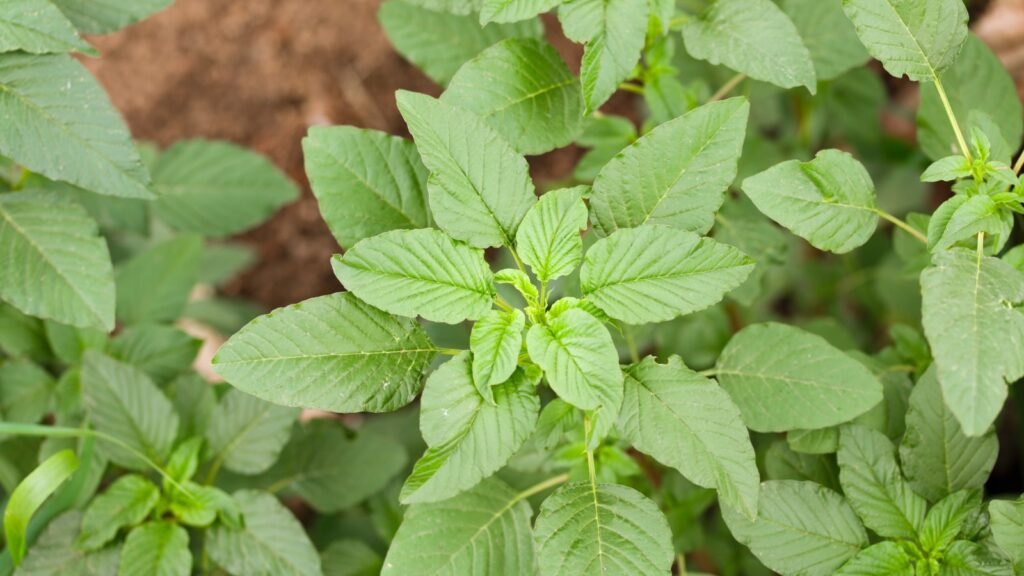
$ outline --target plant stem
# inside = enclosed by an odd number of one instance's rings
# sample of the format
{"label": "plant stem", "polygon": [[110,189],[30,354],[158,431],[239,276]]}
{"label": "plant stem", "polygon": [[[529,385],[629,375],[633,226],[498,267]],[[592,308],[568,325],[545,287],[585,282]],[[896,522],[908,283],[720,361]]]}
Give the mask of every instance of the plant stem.
{"label": "plant stem", "polygon": [[722,99],[726,96],[744,80],[747,78],[746,74],[739,73],[729,80],[712,95],[708,102],[714,102]]}
{"label": "plant stem", "polygon": [[504,299],[501,295],[496,293],[495,296],[495,302],[499,307],[508,312],[511,312],[513,309],[512,305]]}
{"label": "plant stem", "polygon": [[934,83],[943,106],[956,136],[962,154],[967,159],[968,163],[973,163],[972,156],[948,98],[941,81],[937,74],[934,77]]}
{"label": "plant stem", "polygon": [[977,260],[979,264],[984,254],[984,243],[985,233],[980,231],[977,235],[977,244],[976,248]]}
{"label": "plant stem", "polygon": [[456,356],[464,351],[464,350],[452,348],[440,347],[435,349],[436,352],[449,356]]}
{"label": "plant stem", "polygon": [[685,556],[682,554],[677,554],[677,558],[676,560],[678,568],[678,572],[679,576],[686,576],[687,572]]}
{"label": "plant stem", "polygon": [[1015,174],[1020,174],[1022,168],[1024,168],[1024,151],[1022,151],[1017,160],[1013,168]]}
{"label": "plant stem", "polygon": [[588,472],[591,484],[596,490],[596,469],[593,455],[593,451],[589,446],[589,441],[591,429],[591,425],[589,416],[585,414],[584,419],[585,439],[587,440],[588,446],[586,450],[586,454],[588,467]]}
{"label": "plant stem", "polygon": [[644,90],[643,86],[634,83],[628,82],[624,82],[619,84],[618,89],[637,94],[642,95],[644,94]]}
{"label": "plant stem", "polygon": [[534,495],[564,483],[569,480],[570,476],[568,473],[564,473],[541,482],[521,492],[513,499],[513,503],[532,497]]}
{"label": "plant stem", "polygon": [[699,375],[706,377],[712,377],[716,376],[717,372],[717,370],[713,368],[704,370],[698,372]]}
{"label": "plant stem", "polygon": [[927,245],[928,241],[927,237],[919,231],[897,217],[885,211],[875,207],[875,211],[878,216],[890,222],[903,230],[918,240]]}
{"label": "plant stem", "polygon": [[632,363],[638,363],[640,359],[633,332],[631,326],[627,325],[620,326],[620,330],[623,334],[631,359]]}

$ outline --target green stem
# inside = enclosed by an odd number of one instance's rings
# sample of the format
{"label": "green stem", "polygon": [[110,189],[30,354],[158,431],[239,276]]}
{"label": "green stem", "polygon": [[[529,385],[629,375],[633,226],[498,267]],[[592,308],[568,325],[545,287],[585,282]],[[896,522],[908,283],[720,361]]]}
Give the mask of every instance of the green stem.
{"label": "green stem", "polygon": [[464,350],[452,348],[442,347],[435,348],[435,352],[449,356],[456,356],[464,351]]}
{"label": "green stem", "polygon": [[980,231],[977,235],[977,242],[976,249],[977,259],[979,266],[984,254],[984,243],[985,233]]}
{"label": "green stem", "polygon": [[927,245],[928,241],[927,237],[919,231],[897,217],[885,211],[875,207],[875,213],[880,217],[886,220],[900,228],[918,240]]}
{"label": "green stem", "polygon": [[637,94],[642,95],[644,94],[644,90],[643,86],[633,83],[628,82],[624,82],[619,84],[618,89]]}
{"label": "green stem", "polygon": [[584,417],[584,421],[585,439],[588,439],[588,446],[586,450],[586,455],[587,461],[589,478],[592,486],[596,491],[596,468],[593,455],[593,451],[589,446],[589,441],[591,429],[591,425],[589,416],[585,414]]}
{"label": "green stem", "polygon": [[631,359],[632,363],[638,363],[640,359],[632,328],[628,325],[623,325],[619,327],[624,337]]}
{"label": "green stem", "polygon": [[962,155],[967,159],[968,163],[973,163],[972,156],[949,100],[940,78],[936,74],[934,77],[934,83],[947,116],[956,136]]}
{"label": "green stem", "polygon": [[685,556],[682,554],[677,554],[677,560],[678,572],[679,576],[686,576],[687,572]]}
{"label": "green stem", "polygon": [[709,369],[703,370],[698,372],[699,375],[706,377],[715,377],[717,373],[717,369],[711,368],[713,369]]}
{"label": "green stem", "polygon": [[715,102],[724,98],[744,80],[747,78],[746,74],[740,73],[730,79],[712,95],[708,102]]}
{"label": "green stem", "polygon": [[569,480],[570,474],[566,473],[548,479],[526,489],[515,496],[512,501],[513,504],[558,485],[562,484]]}
{"label": "green stem", "polygon": [[1014,173],[1019,175],[1021,171],[1024,166],[1024,151],[1022,151],[1017,160],[1013,168]]}
{"label": "green stem", "polygon": [[507,312],[511,312],[513,310],[513,306],[499,294],[495,294],[495,303],[501,308]]}

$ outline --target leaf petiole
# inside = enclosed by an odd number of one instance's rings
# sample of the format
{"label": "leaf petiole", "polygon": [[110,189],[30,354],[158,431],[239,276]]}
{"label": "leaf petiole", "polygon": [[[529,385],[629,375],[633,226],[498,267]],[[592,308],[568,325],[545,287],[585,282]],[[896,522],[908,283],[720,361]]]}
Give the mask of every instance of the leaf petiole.
{"label": "leaf petiole", "polygon": [[934,78],[934,83],[943,106],[956,136],[961,153],[967,160],[970,165],[974,162],[969,148],[964,137],[940,78],[935,73]]}
{"label": "leaf petiole", "polygon": [[916,239],[927,245],[928,241],[927,236],[897,217],[879,208],[875,208],[875,213],[880,217],[888,221],[901,229]]}

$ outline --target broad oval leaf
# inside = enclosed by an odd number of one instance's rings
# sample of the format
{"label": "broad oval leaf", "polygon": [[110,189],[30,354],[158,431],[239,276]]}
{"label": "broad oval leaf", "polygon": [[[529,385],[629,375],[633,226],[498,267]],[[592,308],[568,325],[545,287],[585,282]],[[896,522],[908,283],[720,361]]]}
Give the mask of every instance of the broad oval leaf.
{"label": "broad oval leaf", "polygon": [[86,509],[82,520],[78,543],[83,548],[87,550],[99,549],[113,539],[122,527],[133,526],[142,522],[155,507],[160,497],[160,489],[145,477],[135,474],[129,474],[117,479],[101,494],[95,497]]}
{"label": "broad oval leaf", "polygon": [[1007,395],[1007,384],[1024,376],[1024,315],[1014,306],[1024,301],[1024,274],[1000,259],[976,255],[974,251],[956,248],[934,255],[933,265],[921,273],[922,301],[922,323],[934,356],[945,402],[960,423],[966,436],[980,436],[986,432],[1000,411]]}
{"label": "broad oval leaf", "polygon": [[914,561],[899,543],[891,541],[883,541],[876,544],[869,546],[861,551],[842,566],[839,570],[835,572],[835,576],[916,576]]}
{"label": "broad oval leaf", "polygon": [[592,484],[585,482],[573,482],[560,488],[543,502],[533,529],[538,553],[539,573],[543,576],[588,576],[593,574],[627,576],[642,574],[669,574],[673,559],[673,550],[671,532],[663,514],[653,502],[632,488],[616,484]]}
{"label": "broad oval leaf", "polygon": [[545,42],[531,39],[511,38],[493,45],[461,67],[449,84],[440,100],[475,113],[519,152],[525,154],[538,154],[569,145],[582,129],[583,105],[579,83],[555,50]]}
{"label": "broad oval leaf", "polygon": [[581,186],[547,192],[525,216],[516,236],[516,247],[521,258],[531,268],[538,280],[544,282],[572,273],[581,262],[583,255],[583,245],[580,232],[587,227],[588,212],[582,196],[588,188]]}
{"label": "broad oval leaf", "polygon": [[0,142],[0,153],[33,171],[55,180],[63,180],[99,194],[136,198],[154,198],[148,188],[149,176],[140,159],[127,128],[99,85],[80,63],[66,55],[37,55],[13,53],[4,55],[0,63],[0,116],[5,119],[5,133]]}
{"label": "broad oval leaf", "polygon": [[842,0],[783,0],[778,4],[796,27],[813,63],[818,82],[835,79],[849,70],[865,64],[871,58],[857,36],[854,28],[842,9]]}
{"label": "broad oval leaf", "polygon": [[753,448],[739,411],[726,392],[713,382],[687,368],[678,357],[672,356],[666,364],[659,364],[650,356],[626,371],[624,399],[618,422],[618,429],[634,448],[679,471],[691,481],[703,487],[717,489],[721,500],[752,519],[756,515],[760,479]]}
{"label": "broad oval leaf", "polygon": [[540,407],[533,383],[520,369],[508,381],[493,388],[495,405],[485,403],[474,384],[469,353],[463,352],[443,365],[428,379],[421,402],[420,429],[429,448],[416,464],[402,489],[400,497],[403,503],[433,502],[452,497],[474,486],[500,469],[533,433]]}
{"label": "broad oval leaf", "polygon": [[506,381],[516,369],[523,342],[523,333],[525,326],[525,315],[519,310],[508,311],[492,310],[473,325],[470,337],[470,349],[472,353],[472,373],[474,382],[483,398],[493,403],[490,387]]}
{"label": "broad oval leaf", "polygon": [[435,354],[435,349],[421,327],[414,320],[395,317],[363,303],[349,292],[315,298],[277,310],[252,321],[223,345],[213,360],[214,369],[237,388],[268,401],[288,406],[310,407],[339,412],[381,412],[395,410],[411,402],[422,387],[422,376]]}
{"label": "broad oval leaf", "polygon": [[237,389],[230,389],[221,399],[211,415],[205,434],[208,446],[208,455],[218,469],[222,465],[229,470],[242,474],[259,474],[274,464],[290,437],[292,427],[300,413],[298,409],[279,406],[263,400]]}
{"label": "broad oval leaf", "polygon": [[640,59],[644,46],[648,16],[648,3],[644,0],[599,0],[598,19],[595,33],[586,43],[580,69],[580,79],[587,113],[596,110],[614,94],[621,82],[629,78]]}
{"label": "broad oval leaf", "polygon": [[727,507],[722,509],[723,516],[734,537],[741,543],[749,547],[756,557],[769,568],[784,574],[800,574],[806,576],[832,576],[836,570],[868,544],[868,536],[853,510],[840,494],[812,482],[780,480],[762,483],[758,517],[752,521]]}
{"label": "broad oval leaf", "polygon": [[793,160],[781,163],[742,182],[743,190],[761,212],[809,242],[818,249],[838,253],[844,253],[865,244],[874,232],[878,222],[874,185],[866,169],[848,153],[837,150],[822,150],[809,163]]}
{"label": "broad oval leaf", "polygon": [[70,21],[48,0],[8,0],[4,5],[4,10],[0,17],[0,53],[15,51],[22,51],[35,54],[60,53],[72,50],[95,54],[95,50],[80,38]]}
{"label": "broad oval leaf", "polygon": [[80,31],[87,34],[105,34],[122,28],[147,17],[169,6],[173,0],[50,0],[71,20]]}
{"label": "broad oval leaf", "polygon": [[496,131],[473,113],[425,95],[400,90],[397,94],[398,107],[413,136],[424,163],[431,173],[428,183],[430,208],[439,227],[453,237],[479,248],[512,245],[518,226],[527,212],[537,202],[527,163]]}
{"label": "broad oval leaf", "polygon": [[683,37],[687,51],[694,57],[715,64],[723,64],[754,79],[771,83],[784,88],[804,86],[813,94],[817,87],[814,63],[795,26],[781,9],[769,0],[716,0],[697,18],[692,19],[683,26]]}
{"label": "broad oval leaf", "polygon": [[494,574],[531,574],[535,564],[531,522],[532,512],[528,502],[499,479],[484,480],[476,487],[453,498],[437,503],[414,504],[408,508],[388,551],[381,575],[421,574],[435,576],[488,576]]}
{"label": "broad oval leaf", "polygon": [[870,54],[882,63],[888,73],[896,77],[906,75],[915,82],[934,81],[939,73],[955,61],[968,34],[968,14],[962,0],[843,0],[844,11],[853,23],[858,35]]}
{"label": "broad oval leaf", "polygon": [[993,538],[1002,550],[1008,554],[1013,561],[1019,563],[1024,562],[1024,497],[1015,501],[995,500],[989,503],[988,508],[991,519],[991,527]]}
{"label": "broad oval leaf", "polygon": [[582,410],[593,410],[602,406],[613,414],[617,414],[621,403],[623,391],[623,377],[618,361],[618,354],[610,335],[604,325],[592,315],[582,309],[574,308],[548,319],[547,325],[536,324],[529,329],[527,336],[528,356],[544,370],[547,381],[560,398]]}
{"label": "broad oval leaf", "polygon": [[482,251],[453,240],[444,233],[434,229],[394,230],[361,241],[341,256],[336,256],[331,260],[335,273],[346,289],[364,301],[387,312],[408,317],[420,316],[431,321],[455,324],[468,319],[479,319],[491,309],[494,297],[493,276]]}
{"label": "broad oval leaf", "polygon": [[380,132],[347,126],[311,127],[302,144],[306,171],[322,217],[341,246],[350,247],[362,239],[395,229],[427,227],[430,223],[426,187],[427,172],[412,142]]}
{"label": "broad oval leaf", "polygon": [[714,224],[714,216],[723,203],[724,193],[735,178],[749,117],[749,105],[745,98],[734,98],[699,107],[678,118],[660,125],[626,148],[605,165],[594,181],[590,202],[591,218],[595,231],[602,235],[607,235],[621,228],[632,228],[647,224],[661,224],[701,234],[706,233]]}
{"label": "broad oval leaf", "polygon": [[117,292],[117,318],[125,324],[137,324],[147,322],[174,322],[183,313],[198,277],[203,240],[198,235],[182,235],[154,245],[117,266],[115,277]]}
{"label": "broad oval leaf", "polygon": [[132,530],[129,534],[122,549],[118,574],[122,576],[142,575],[165,576],[188,576],[192,571],[193,558],[189,546],[189,536],[185,529],[170,521],[156,520],[142,525]]}
{"label": "broad oval leaf", "polygon": [[719,302],[726,293],[742,284],[754,268],[753,262],[743,253],[732,247],[692,233],[663,226],[644,226],[639,228],[620,230],[597,242],[588,250],[580,274],[581,290],[588,301],[592,302],[611,317],[632,324],[640,324],[664,321],[701,310]]}
{"label": "broad oval leaf", "polygon": [[99,235],[97,225],[79,205],[42,192],[24,191],[0,195],[0,245],[5,246],[4,270],[0,277],[0,298],[27,314],[81,327],[95,327],[108,331],[113,329],[115,301],[114,278],[106,241]]}
{"label": "broad oval leaf", "polygon": [[720,383],[740,408],[747,427],[758,432],[775,432],[799,429],[819,429],[847,422],[878,404],[883,398],[881,384],[867,367],[835,348],[821,337],[790,326],[774,323],[750,325],[734,335],[720,355],[715,372]]}

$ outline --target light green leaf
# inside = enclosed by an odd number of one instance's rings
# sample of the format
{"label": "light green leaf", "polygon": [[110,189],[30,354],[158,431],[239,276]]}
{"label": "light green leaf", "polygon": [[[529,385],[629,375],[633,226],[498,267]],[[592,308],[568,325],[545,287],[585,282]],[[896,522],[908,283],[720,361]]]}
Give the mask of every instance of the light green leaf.
{"label": "light green leaf", "polygon": [[914,492],[902,476],[896,457],[895,447],[884,434],[858,425],[842,427],[837,455],[840,471],[840,481],[845,495],[866,526],[881,536],[894,539],[914,540],[923,523],[927,509],[927,502]]}
{"label": "light green leaf", "polygon": [[997,258],[977,256],[974,251],[956,248],[935,255],[933,265],[921,274],[923,326],[934,356],[945,402],[960,423],[966,436],[984,435],[997,416],[1007,395],[1007,382],[1012,382],[1024,375],[1024,315],[1013,306],[1024,301],[1024,274]]}
{"label": "light green leaf", "polygon": [[745,180],[742,185],[743,190],[761,212],[808,241],[818,249],[839,253],[845,253],[864,244],[875,231],[878,219],[876,210],[874,185],[866,169],[848,153],[837,150],[822,150],[809,163],[793,160],[784,162]]}
{"label": "light green leaf", "polygon": [[539,154],[568,145],[582,130],[583,106],[579,83],[555,50],[546,42],[525,38],[512,38],[498,42],[462,66],[452,79],[442,97],[442,101],[475,113],[507,141],[514,149],[524,154]]}
{"label": "light green leaf", "polygon": [[302,144],[306,171],[322,217],[341,246],[350,247],[360,240],[395,229],[427,227],[430,223],[426,187],[427,172],[412,142],[377,131],[360,129],[349,126],[311,127]]}
{"label": "light green leaf", "polygon": [[601,32],[602,21],[605,17],[606,0],[566,0],[558,8],[558,17],[565,36],[574,42],[583,44],[590,41]]}
{"label": "light green leaf", "polygon": [[824,428],[848,421],[869,410],[882,400],[882,386],[867,367],[829,344],[822,338],[795,327],[773,323],[750,325],[733,336],[718,359],[716,370],[718,380],[739,407],[748,428],[761,432]]}
{"label": "light green leaf", "polygon": [[940,552],[945,550],[956,538],[963,528],[965,523],[975,518],[982,504],[980,491],[961,491],[950,495],[936,503],[929,511],[919,532],[919,542],[926,552]]}
{"label": "light green leaf", "polygon": [[762,483],[758,517],[754,522],[727,507],[722,509],[723,516],[734,537],[749,548],[765,566],[783,574],[799,574],[805,576],[832,576],[838,568],[868,544],[867,534],[851,507],[839,494],[811,482],[783,480]]}
{"label": "light green leaf", "polygon": [[966,436],[955,416],[944,400],[937,376],[936,368],[932,365],[918,381],[911,394],[906,419],[906,432],[900,446],[900,457],[903,471],[914,490],[929,500],[934,502],[961,490],[982,489],[995,464],[999,448],[998,440],[992,426],[982,435],[975,437]]}
{"label": "light green leaf", "polygon": [[942,157],[930,165],[921,176],[921,182],[937,182],[942,181],[953,182],[962,178],[967,178],[972,176],[972,170],[971,165],[964,156],[957,154]]}
{"label": "light green leaf", "polygon": [[19,565],[25,556],[27,543],[27,531],[33,516],[39,509],[79,467],[79,460],[73,450],[62,450],[49,457],[24,478],[10,494],[5,504],[3,521],[5,538],[7,549],[14,564]]}
{"label": "light green leaf", "polygon": [[49,411],[51,397],[56,387],[56,383],[51,375],[43,368],[27,359],[17,359],[0,362],[0,416],[5,422],[36,423]]}
{"label": "light green leaf", "polygon": [[520,311],[515,309],[509,312],[493,310],[474,324],[470,337],[470,349],[472,353],[472,368],[473,380],[483,398],[489,402],[494,403],[490,387],[506,381],[516,369],[519,355],[523,342],[523,331],[525,327],[525,315]]}
{"label": "light green leaf", "polygon": [[[89,413],[91,425],[100,432],[115,437],[135,451],[158,463],[164,462],[169,455],[178,430],[179,419],[171,403],[146,375],[137,368],[117,361],[96,351],[88,351],[84,356],[81,375],[83,403]],[[105,443],[100,445],[114,463],[133,470],[149,470],[149,465],[133,453],[118,445]]]}
{"label": "light green leaf", "polygon": [[186,232],[194,232],[209,236],[224,236],[242,232],[262,222],[282,206],[298,198],[298,189],[292,181],[266,158],[249,150],[227,142],[198,140],[178,142],[159,156],[152,168],[153,186],[158,196],[153,205],[154,215],[174,228]]}
{"label": "light green leaf", "polygon": [[534,568],[534,546],[530,527],[532,511],[523,494],[518,494],[500,480],[488,479],[469,491],[443,502],[412,505],[407,511],[385,559],[382,575],[422,574],[436,576],[486,576],[494,574],[531,574]]}
{"label": "light green leaf", "polygon": [[408,4],[421,7],[432,11],[453,14],[464,15],[479,11],[483,0],[404,0]]}
{"label": "light green leaf", "polygon": [[415,139],[424,163],[431,172],[428,184],[430,206],[439,227],[453,237],[479,248],[504,245],[511,246],[520,222],[537,200],[526,161],[490,127],[474,114],[423,94],[401,91],[397,95],[399,109]]}
{"label": "light green leaf", "polygon": [[835,79],[849,70],[865,64],[870,57],[857,36],[854,28],[842,9],[842,0],[783,0],[779,6],[793,22],[813,62],[818,81],[826,81]]}
{"label": "light green leaf", "polygon": [[494,280],[495,284],[504,284],[513,286],[527,302],[535,302],[539,301],[539,293],[537,288],[532,282],[529,276],[523,271],[514,268],[500,270],[494,274]]}
{"label": "light green leaf", "polygon": [[753,262],[739,250],[693,233],[664,226],[645,226],[638,228],[620,230],[597,242],[588,250],[580,274],[580,286],[584,296],[613,318],[633,325],[664,321],[701,310],[719,302],[727,292],[742,284],[754,267]]}
{"label": "light green leaf", "polygon": [[49,345],[55,357],[67,365],[72,365],[80,362],[82,353],[88,349],[104,349],[107,345],[107,335],[104,331],[94,328],[80,328],[49,320],[44,322],[44,328]]}
{"label": "light green leaf", "polygon": [[749,105],[744,98],[735,98],[702,106],[678,118],[660,125],[645,135],[608,162],[595,179],[590,203],[592,224],[599,234],[607,235],[621,228],[631,228],[647,224],[662,224],[701,234],[706,233],[713,226],[715,213],[721,207],[725,191],[735,178],[749,116]]}
{"label": "light green leaf", "polygon": [[156,324],[141,324],[129,327],[119,333],[110,343],[109,352],[113,357],[143,370],[157,383],[162,385],[191,368],[203,341],[172,326]]}
{"label": "light green leaf", "polygon": [[596,484],[573,482],[560,488],[542,503],[534,528],[534,536],[538,553],[539,573],[543,576],[584,576],[594,574],[624,576],[643,574],[669,574],[674,556],[670,529],[664,516],[654,503],[632,488],[616,484]]}
{"label": "light green leaf", "polygon": [[474,486],[500,469],[533,433],[540,407],[533,383],[520,369],[508,381],[493,388],[495,405],[488,405],[479,394],[473,380],[469,353],[463,352],[443,365],[429,378],[422,397],[420,429],[429,448],[417,463],[402,489],[400,497],[403,503],[433,502],[452,497]]}
{"label": "light green leaf", "polygon": [[117,316],[120,321],[127,324],[136,324],[146,322],[172,322],[182,314],[198,276],[202,244],[201,237],[194,235],[186,235],[169,240],[151,247],[118,266],[115,274],[117,289]]}
{"label": "light green leaf", "polygon": [[375,550],[361,540],[349,539],[335,540],[321,552],[321,562],[324,572],[324,576],[379,576],[383,567],[383,559]]}
{"label": "light green leaf", "polygon": [[890,541],[883,541],[868,547],[860,552],[835,572],[835,576],[915,576],[916,573],[913,560],[898,543]]}
{"label": "light green leaf", "polygon": [[[998,130],[1007,142],[1020,142],[1024,131],[1022,119],[1022,105],[1013,80],[1000,60],[984,42],[974,35],[969,35],[959,57],[941,76],[950,104],[963,132],[969,133],[968,119],[971,111],[981,111],[998,120]],[[923,151],[932,159],[939,159],[959,152],[955,135],[936,88],[932,83],[921,86],[921,101],[917,113],[918,141]]]}
{"label": "light green leaf", "polygon": [[63,180],[101,194],[134,198],[153,198],[148,188],[149,177],[132,142],[129,131],[97,82],[78,61],[66,55],[38,55],[11,53],[0,58],[0,117],[5,118],[5,134],[0,143],[0,155],[8,157],[31,170],[55,180]]}
{"label": "light green leaf", "polygon": [[492,22],[513,22],[534,17],[550,10],[559,5],[564,0],[481,0],[480,22],[482,26]]}
{"label": "light green leaf", "polygon": [[580,69],[580,79],[587,113],[596,110],[614,94],[621,82],[629,78],[639,61],[644,46],[648,17],[648,5],[646,0],[597,0],[600,10],[595,34],[587,40]]}
{"label": "light green leaf", "polygon": [[964,540],[960,540],[953,543],[944,553],[943,564],[940,576],[1013,576],[1015,572],[1014,568],[1003,558],[983,544]]}
{"label": "light green leaf", "polygon": [[481,27],[476,16],[468,14],[473,9],[457,11],[462,15],[432,10],[415,4],[424,4],[423,0],[409,2],[398,0],[388,0],[381,5],[378,15],[381,24],[388,38],[399,53],[413,63],[438,84],[446,85],[462,65],[493,44],[506,38],[518,37],[539,39],[543,37],[543,28],[537,18],[506,24],[491,24]]}
{"label": "light green leaf", "polygon": [[264,400],[288,406],[310,407],[338,412],[381,412],[395,410],[411,402],[421,389],[423,373],[435,355],[435,350],[422,328],[413,320],[394,317],[363,303],[350,293],[340,293],[311,299],[278,310],[251,322],[228,340],[213,359],[214,369],[237,388]]}
{"label": "light green leaf", "polygon": [[341,256],[336,256],[331,260],[335,273],[346,289],[369,304],[396,315],[411,317],[420,316],[430,321],[456,324],[467,319],[478,320],[492,308],[494,296],[493,276],[482,251],[456,241],[437,229],[393,230],[361,241]]}
{"label": "light green leaf", "polygon": [[649,356],[626,372],[624,398],[617,429],[634,448],[679,471],[691,481],[706,488],[716,488],[723,502],[751,518],[756,515],[760,479],[748,433],[742,424],[740,413],[727,394],[715,383],[688,369],[677,356],[671,356],[666,364],[659,364]]}
{"label": "light green leaf", "polygon": [[[0,245],[5,246],[4,272],[0,277],[0,297],[24,313],[81,327],[95,327],[108,331],[114,328],[114,279],[106,242],[98,233],[97,225],[82,208],[73,203],[42,192],[24,191],[0,195]],[[0,91],[0,108],[2,108],[2,91]]]}
{"label": "light green leaf", "polygon": [[769,0],[716,0],[697,18],[693,18],[683,26],[683,34],[686,50],[695,58],[715,64],[723,64],[754,79],[764,81],[784,88],[805,87],[814,95],[817,86],[814,62],[795,25],[780,8]]}
{"label": "light green leaf", "polygon": [[[217,518],[219,512],[223,512],[224,505],[234,508],[238,507],[228,494],[215,487],[197,484],[191,481],[185,481],[181,483],[191,496],[186,496],[181,490],[173,489],[168,490],[170,497],[169,508],[181,524],[189,526],[204,528],[210,526]],[[240,512],[233,510],[236,515],[240,517]]]}
{"label": "light green leaf", "polygon": [[113,540],[120,528],[137,525],[145,520],[160,498],[160,492],[157,486],[144,477],[136,474],[129,474],[118,479],[92,501],[85,511],[77,543],[86,550],[97,550]]}
{"label": "light green leaf", "polygon": [[240,491],[233,495],[241,507],[244,520],[244,528],[231,528],[218,524],[208,531],[206,545],[211,559],[232,574],[288,576],[317,576],[321,574],[320,558],[302,526],[290,511],[269,494],[256,491]]}
{"label": "light green leaf", "polygon": [[35,54],[58,53],[74,50],[90,54],[96,54],[95,50],[80,38],[70,21],[48,0],[7,0],[4,5],[4,10],[0,17],[0,53],[15,51],[22,51]]}
{"label": "light green leaf", "polygon": [[580,186],[546,192],[526,215],[517,233],[516,246],[520,257],[532,269],[539,281],[544,282],[572,273],[582,260],[583,254],[581,231],[587,228],[587,208],[582,199],[587,187]]}
{"label": "light green leaf", "polygon": [[193,373],[186,373],[169,383],[165,389],[166,394],[172,402],[180,418],[179,437],[186,438],[203,434],[217,405],[217,401],[213,387],[197,374]]}
{"label": "light green leaf", "polygon": [[[1004,212],[986,193],[968,197],[958,194],[939,207],[944,213],[938,213],[929,221],[928,240],[929,248],[932,252],[946,250],[963,241],[973,240],[980,231],[998,238],[1007,236],[1012,225],[1012,217],[1009,221],[1010,226],[1005,225]],[[942,209],[949,207],[950,212],[946,212]]]}
{"label": "light green leaf", "polygon": [[208,453],[215,467],[223,466],[232,471],[242,474],[257,474],[266,470],[276,461],[291,434],[291,429],[301,411],[297,409],[275,405],[237,389],[231,389],[222,398],[211,416],[205,435],[209,448]]}
{"label": "light green leaf", "polygon": [[988,507],[993,538],[1002,550],[1007,553],[1011,560],[1018,563],[1024,561],[1024,498],[1016,501],[996,500],[989,503]]}
{"label": "light green leaf", "polygon": [[618,361],[618,354],[610,335],[604,325],[592,315],[581,309],[572,308],[553,318],[549,318],[546,325],[536,324],[527,333],[527,347],[530,358],[541,367],[551,388],[565,401],[583,410],[593,410],[601,406],[613,415],[618,413],[623,393],[623,377]]}
{"label": "light green leaf", "polygon": [[49,523],[16,571],[16,576],[110,576],[117,573],[121,545],[115,545],[93,553],[84,553],[75,543],[82,517],[79,511],[72,511],[59,516]]}
{"label": "light green leaf", "polygon": [[165,8],[171,4],[172,0],[51,0],[75,25],[82,32],[88,34],[103,34],[114,31],[143,19]]}
{"label": "light green leaf", "polygon": [[151,575],[156,576],[187,576],[192,573],[192,555],[189,549],[189,536],[185,529],[169,521],[153,521],[134,529],[129,533],[122,550],[118,575],[125,576]]}
{"label": "light green leaf", "polygon": [[921,82],[932,81],[955,61],[968,35],[968,14],[962,0],[843,0],[844,11],[853,23],[858,35],[870,54],[882,63],[887,72],[896,77],[907,75],[912,81]]}
{"label": "light green leaf", "polygon": [[821,455],[814,455],[799,453],[791,449],[785,440],[775,440],[768,449],[765,455],[764,465],[767,478],[771,480],[808,480],[837,491],[839,490],[837,467],[833,458]]}
{"label": "light green leaf", "polygon": [[753,204],[741,196],[727,200],[715,218],[714,239],[737,248],[752,259],[755,265],[746,281],[730,293],[729,297],[745,306],[749,306],[755,303],[765,290],[768,273],[784,264],[790,249],[790,237],[769,219],[759,212]]}

